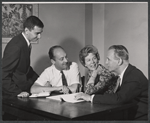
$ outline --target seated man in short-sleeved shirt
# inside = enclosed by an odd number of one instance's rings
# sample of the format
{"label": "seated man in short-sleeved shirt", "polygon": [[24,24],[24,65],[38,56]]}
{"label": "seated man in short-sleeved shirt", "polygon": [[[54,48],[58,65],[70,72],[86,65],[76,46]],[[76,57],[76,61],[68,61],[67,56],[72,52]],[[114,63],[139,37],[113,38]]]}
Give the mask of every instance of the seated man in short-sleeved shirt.
{"label": "seated man in short-sleeved shirt", "polygon": [[[56,91],[60,93],[68,94],[70,93],[74,93],[78,91],[78,88],[80,84],[80,78],[79,80],[80,75],[77,63],[73,62],[68,62],[68,59],[66,54],[64,50],[61,46],[56,45],[56,46],[51,47],[49,51],[49,56],[52,63],[52,65],[44,70],[42,74],[40,76],[35,82],[32,86],[31,89],[31,93],[49,92]],[[64,77],[62,77],[62,74],[64,74]]]}

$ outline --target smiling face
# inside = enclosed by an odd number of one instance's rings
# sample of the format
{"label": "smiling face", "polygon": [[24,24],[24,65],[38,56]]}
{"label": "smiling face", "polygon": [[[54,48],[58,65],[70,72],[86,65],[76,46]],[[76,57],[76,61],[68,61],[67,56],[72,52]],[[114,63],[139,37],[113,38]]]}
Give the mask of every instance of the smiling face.
{"label": "smiling face", "polygon": [[98,66],[98,62],[99,62],[96,56],[92,53],[88,53],[88,54],[85,58],[85,65],[88,69],[92,71],[95,70],[96,70],[97,66]]}
{"label": "smiling face", "polygon": [[63,70],[67,69],[68,65],[67,67],[68,63],[67,65],[68,61],[68,59],[66,54],[64,50],[60,48],[56,48],[53,53],[54,53],[54,61],[52,58],[52,62],[58,70]]}
{"label": "smiling face", "polygon": [[27,37],[27,38],[30,42],[33,41],[33,42],[41,38],[41,33],[43,32],[43,28],[37,27],[39,26],[34,26],[34,28],[30,30],[27,28],[25,28],[25,33]]}

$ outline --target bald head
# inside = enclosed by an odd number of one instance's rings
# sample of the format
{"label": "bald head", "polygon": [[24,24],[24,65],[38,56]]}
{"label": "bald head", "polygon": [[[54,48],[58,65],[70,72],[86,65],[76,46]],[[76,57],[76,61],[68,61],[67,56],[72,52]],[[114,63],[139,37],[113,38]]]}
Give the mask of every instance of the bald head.
{"label": "bald head", "polygon": [[63,48],[60,46],[56,46],[58,45],[51,47],[49,51],[49,56],[51,60],[52,64],[54,64],[57,69],[59,70],[63,70],[67,68],[67,66],[68,60],[67,55]]}

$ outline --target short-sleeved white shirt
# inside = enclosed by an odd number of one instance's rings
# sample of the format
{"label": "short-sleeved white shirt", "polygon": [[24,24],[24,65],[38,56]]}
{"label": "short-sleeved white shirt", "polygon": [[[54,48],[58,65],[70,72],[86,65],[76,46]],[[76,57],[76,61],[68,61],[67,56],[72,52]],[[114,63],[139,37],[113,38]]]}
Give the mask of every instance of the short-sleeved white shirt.
{"label": "short-sleeved white shirt", "polygon": [[[60,71],[56,69],[57,68],[53,65],[45,69],[39,77],[35,82],[36,83],[42,86],[43,86],[48,82],[53,86],[62,86],[62,79],[61,77],[62,75]],[[69,86],[73,84],[80,84],[80,82],[78,81],[80,81],[79,77],[80,77],[79,69],[77,63],[73,62],[72,63],[69,70],[63,70],[65,76],[67,81],[68,85]]]}

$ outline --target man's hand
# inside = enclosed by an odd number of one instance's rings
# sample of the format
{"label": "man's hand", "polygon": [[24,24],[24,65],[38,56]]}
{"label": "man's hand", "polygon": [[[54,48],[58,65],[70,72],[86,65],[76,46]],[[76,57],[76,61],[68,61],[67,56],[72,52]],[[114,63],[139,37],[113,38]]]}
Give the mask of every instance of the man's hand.
{"label": "man's hand", "polygon": [[62,93],[63,87],[64,86],[53,86],[54,89],[55,87],[55,91],[58,91]]}
{"label": "man's hand", "polygon": [[59,91],[60,93],[69,94],[69,88],[66,86],[58,86],[60,87],[56,87],[56,91]]}
{"label": "man's hand", "polygon": [[75,97],[76,100],[82,99],[86,101],[90,101],[91,100],[91,96],[87,94],[80,92],[82,93],[77,94]]}
{"label": "man's hand", "polygon": [[59,93],[69,94],[70,89],[66,86],[61,86],[57,87],[53,86],[57,89],[55,90],[61,92]]}
{"label": "man's hand", "polygon": [[67,86],[63,86],[63,88],[62,92],[65,94],[69,94],[69,88]]}
{"label": "man's hand", "polygon": [[22,92],[16,96],[21,97],[28,97],[29,95],[29,93],[27,92]]}

